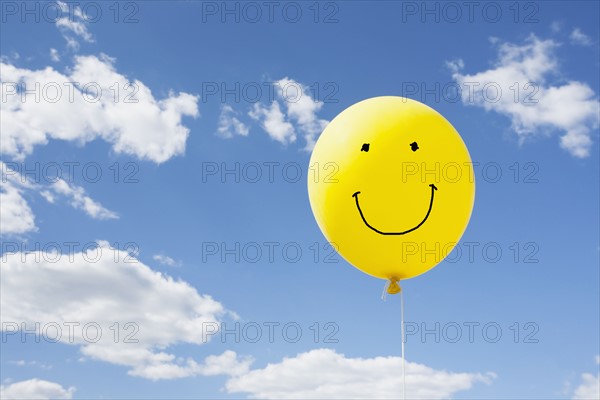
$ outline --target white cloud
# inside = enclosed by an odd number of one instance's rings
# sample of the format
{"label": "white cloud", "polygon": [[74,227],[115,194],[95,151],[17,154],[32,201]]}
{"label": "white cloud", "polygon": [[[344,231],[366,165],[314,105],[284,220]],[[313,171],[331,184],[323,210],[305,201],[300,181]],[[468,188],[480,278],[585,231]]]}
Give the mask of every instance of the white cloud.
{"label": "white cloud", "polygon": [[174,267],[181,266],[181,262],[174,259],[168,256],[160,254],[157,254],[152,257],[153,259],[161,264],[171,267]]}
{"label": "white cloud", "polygon": [[[600,399],[600,373],[595,376],[589,373],[584,373],[581,377],[582,381],[580,385],[576,388],[574,393],[573,398],[578,400],[582,399],[589,400],[595,400]],[[596,356],[596,363],[600,365],[600,356]]]}
{"label": "white cloud", "polygon": [[17,62],[21,57],[19,53],[14,51],[9,55],[4,55],[6,54],[0,55],[0,61],[9,63],[10,62]]}
{"label": "white cloud", "polygon": [[38,399],[71,399],[75,391],[75,387],[65,388],[57,383],[36,379],[22,381],[13,383],[7,386],[0,386],[0,398],[7,400]]}
{"label": "white cloud", "polygon": [[49,203],[54,204],[56,200],[53,194],[48,190],[41,190],[40,193],[40,195],[46,199]]}
{"label": "white cloud", "polygon": [[16,361],[11,361],[12,364],[23,367],[26,366],[31,367],[29,366],[38,367],[42,369],[47,370],[53,369],[51,364],[46,364],[46,363],[33,360],[33,361],[18,360]]}
{"label": "white cloud", "polygon": [[55,23],[57,27],[61,32],[64,38],[67,42],[67,47],[76,52],[79,48],[79,43],[74,37],[78,37],[89,43],[95,42],[94,41],[93,35],[88,31],[86,23],[87,23],[86,19],[80,7],[77,5],[71,10],[69,9],[69,5],[64,2],[59,1],[57,2],[63,13],[68,14],[68,17],[62,17],[57,19]]}
{"label": "white cloud", "polygon": [[595,375],[588,373],[583,373],[581,379],[582,377],[582,382],[576,389],[574,393],[573,399],[577,399],[594,400],[600,399],[600,375]]}
{"label": "white cloud", "polygon": [[287,114],[288,118],[297,124],[299,131],[303,133],[306,143],[305,150],[310,151],[313,149],[317,138],[324,129],[328,125],[329,121],[317,117],[317,114],[323,106],[323,102],[312,98],[308,87],[292,79],[286,77],[276,82],[276,86],[278,90],[279,97],[284,100],[287,110]]}
{"label": "white cloud", "polygon": [[[32,153],[34,146],[46,144],[49,138],[84,143],[100,138],[110,143],[114,152],[128,154],[158,163],[164,162],[174,156],[183,154],[189,130],[180,123],[183,116],[198,117],[197,96],[186,93],[170,94],[165,98],[158,100],[144,83],[138,80],[132,81],[115,70],[114,60],[102,54],[101,56],[75,56],[73,67],[65,75],[49,67],[39,70],[22,69],[11,64],[1,63],[1,72],[3,109],[0,128],[2,132],[0,144],[2,153],[19,160]],[[36,93],[24,93],[16,87],[17,82]]]}
{"label": "white cloud", "polygon": [[572,43],[575,44],[583,46],[588,46],[592,45],[592,41],[590,37],[583,33],[579,28],[575,28],[571,33],[569,37],[570,37]]}
{"label": "white cloud", "polygon": [[79,49],[79,45],[80,46],[78,41],[72,37],[63,35],[67,43],[67,47],[72,50],[75,51],[76,51]]}
{"label": "white cloud", "polygon": [[90,43],[94,41],[93,36],[88,31],[86,26],[83,22],[70,19],[66,17],[62,17],[56,21],[56,25],[61,31],[74,33],[76,36],[80,37],[85,41]]}
{"label": "white cloud", "polygon": [[[531,34],[524,44],[520,45],[505,43],[499,45],[498,60],[493,68],[473,74],[462,74],[464,64],[461,59],[448,64],[453,72],[453,77],[462,89],[462,99],[465,104],[481,107],[488,111],[494,111],[510,118],[515,132],[521,142],[535,136],[547,136],[555,132],[561,132],[560,146],[576,157],[583,158],[589,155],[592,144],[591,132],[599,126],[599,105],[597,96],[587,84],[574,80],[561,84],[553,84],[549,82],[552,77],[560,74],[559,65],[555,56],[555,48],[559,45],[551,40],[541,40]],[[473,93],[469,93],[468,87],[474,87]],[[501,95],[496,95],[498,87]]]}
{"label": "white cloud", "polygon": [[[60,179],[51,185],[52,190],[57,194],[63,195],[70,199],[70,203],[74,208],[82,210],[92,218],[101,220],[106,219],[119,219],[118,215],[114,212],[107,209],[97,202],[88,196],[83,188],[73,184],[68,183],[62,179]],[[50,203],[54,202],[54,198],[50,193],[49,197],[47,193],[41,193]]]}
{"label": "white cloud", "polygon": [[119,216],[114,212],[107,209],[98,202],[87,196],[83,188],[60,179],[56,182],[46,186],[35,183],[26,176],[11,168],[5,163],[0,160],[0,217],[2,222],[0,235],[4,236],[24,234],[37,231],[34,214],[25,198],[25,193],[38,193],[50,203],[54,204],[58,196],[68,199],[72,207],[83,210],[86,214],[95,219],[115,219]]}
{"label": "white cloud", "polygon": [[558,21],[553,21],[551,24],[551,28],[552,32],[557,33],[561,31],[562,29],[562,22]]}
{"label": "white cloud", "polygon": [[210,376],[219,375],[240,376],[248,373],[250,366],[254,360],[252,357],[240,357],[233,351],[229,350],[217,356],[210,356],[206,357],[201,370],[203,375]]}
{"label": "white cloud", "polygon": [[12,183],[4,180],[0,184],[0,220],[2,221],[0,234],[1,236],[12,235],[19,235],[37,231],[34,214],[23,196],[24,186]]}
{"label": "white cloud", "polygon": [[50,56],[51,60],[55,62],[59,62],[60,60],[60,56],[57,50],[53,48],[51,48],[50,51]]}
{"label": "white cloud", "polygon": [[248,136],[249,132],[249,127],[245,124],[240,121],[237,117],[238,113],[234,111],[232,107],[228,105],[223,105],[221,108],[221,113],[219,117],[219,121],[218,126],[217,135],[223,138],[231,138],[235,135]]}
{"label": "white cloud", "polygon": [[[25,323],[32,330],[37,322],[41,331],[52,323],[57,323],[62,329],[61,343],[76,345],[85,357],[129,367],[129,374],[154,380],[169,379],[202,374],[205,367],[191,359],[182,359],[165,351],[169,346],[182,343],[203,344],[210,338],[205,333],[207,324],[218,328],[218,318],[227,312],[222,305],[207,295],[203,295],[187,283],[154,271],[127,253],[110,247],[106,242],[98,241],[98,248],[79,253],[62,254],[38,252],[22,253],[5,253],[2,268],[0,315],[3,329],[8,330],[12,323]],[[89,328],[86,336],[83,326],[89,323],[99,324],[103,334],[96,339],[96,328]],[[119,323],[119,339],[115,340],[114,323]],[[71,335],[65,322],[76,322]]]}
{"label": "white cloud", "polygon": [[[311,151],[314,147],[317,138],[330,121],[318,118],[317,114],[323,106],[323,102],[313,99],[310,93],[310,88],[292,79],[286,77],[274,82],[276,98],[269,107],[259,103],[255,103],[249,115],[255,120],[260,122],[264,130],[268,133],[270,137],[284,144],[294,143],[297,138],[297,132],[302,134],[305,140],[304,150]],[[281,102],[285,107],[285,114],[282,110]]]}
{"label": "white cloud", "polygon": [[257,121],[260,121],[263,128],[271,138],[285,145],[296,142],[296,133],[292,124],[286,120],[285,116],[278,102],[274,101],[269,107],[267,107],[259,103],[254,104],[253,108],[249,113],[250,117]]}
{"label": "white cloud", "polygon": [[[317,349],[289,358],[285,358],[280,363],[267,365],[264,369],[256,369],[240,375],[231,377],[226,384],[226,388],[229,393],[249,393],[252,398],[275,399],[313,399],[336,398],[344,399],[357,398],[367,399],[398,398],[402,388],[402,361],[400,357],[349,358],[330,349]],[[407,398],[414,399],[447,398],[460,391],[470,389],[475,383],[482,382],[488,384],[496,377],[494,373],[456,373],[438,370],[417,363],[407,362],[406,389]]]}
{"label": "white cloud", "polygon": [[2,222],[0,228],[0,236],[20,235],[37,231],[34,214],[24,196],[25,192],[36,189],[36,185],[32,183],[25,177],[8,167],[4,162],[0,160],[0,219]]}

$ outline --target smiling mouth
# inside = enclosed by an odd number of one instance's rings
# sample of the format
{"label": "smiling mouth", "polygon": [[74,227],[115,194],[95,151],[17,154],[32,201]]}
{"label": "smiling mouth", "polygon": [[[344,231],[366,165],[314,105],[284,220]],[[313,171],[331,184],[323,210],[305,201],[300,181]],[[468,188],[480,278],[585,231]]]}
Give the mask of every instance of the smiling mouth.
{"label": "smiling mouth", "polygon": [[430,184],[431,190],[431,195],[429,207],[427,212],[424,218],[419,224],[412,228],[408,230],[400,232],[384,232],[377,229],[368,223],[366,219],[360,206],[358,196],[362,192],[358,191],[351,196],[355,198],[357,208],[363,221],[367,227],[376,232],[382,235],[403,235],[411,232],[417,229],[423,225],[428,218],[431,212],[433,204],[435,191],[439,189],[433,184]]}

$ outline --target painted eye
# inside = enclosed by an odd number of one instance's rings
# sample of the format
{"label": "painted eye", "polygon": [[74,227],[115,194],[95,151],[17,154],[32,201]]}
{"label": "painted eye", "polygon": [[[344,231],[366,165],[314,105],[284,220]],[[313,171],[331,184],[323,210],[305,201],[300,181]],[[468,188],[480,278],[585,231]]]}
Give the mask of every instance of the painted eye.
{"label": "painted eye", "polygon": [[370,144],[368,143],[364,143],[361,148],[361,151],[368,152],[369,150]]}
{"label": "painted eye", "polygon": [[416,143],[418,142],[412,142],[410,145],[412,151],[414,152],[418,150],[419,148],[418,144]]}

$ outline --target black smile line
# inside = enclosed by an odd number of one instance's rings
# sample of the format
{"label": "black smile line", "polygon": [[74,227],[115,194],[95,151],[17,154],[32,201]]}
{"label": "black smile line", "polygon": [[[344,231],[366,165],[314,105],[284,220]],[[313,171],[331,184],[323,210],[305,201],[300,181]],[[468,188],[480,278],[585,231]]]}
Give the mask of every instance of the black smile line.
{"label": "black smile line", "polygon": [[428,218],[432,209],[434,198],[434,194],[437,188],[434,184],[430,184],[431,190],[431,195],[429,207],[427,213],[422,221],[416,226],[408,230],[401,232],[383,232],[375,228],[367,222],[366,218],[365,218],[363,213],[359,204],[358,195],[362,192],[358,191],[351,196],[355,198],[357,208],[363,221],[367,227],[378,233],[382,235],[403,235],[411,232],[417,229],[422,225],[423,225]]}

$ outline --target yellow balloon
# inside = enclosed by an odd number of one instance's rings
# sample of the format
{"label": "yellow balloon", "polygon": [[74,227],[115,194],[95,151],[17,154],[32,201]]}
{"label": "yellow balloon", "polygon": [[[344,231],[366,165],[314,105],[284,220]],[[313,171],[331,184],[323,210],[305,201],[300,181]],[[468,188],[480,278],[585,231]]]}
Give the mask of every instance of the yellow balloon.
{"label": "yellow balloon", "polygon": [[459,134],[445,118],[433,109],[419,102],[405,98],[387,96],[368,99],[353,105],[342,112],[328,125],[319,138],[312,153],[308,181],[310,204],[318,225],[327,239],[349,263],[366,273],[392,282],[417,276],[432,268],[444,259],[460,239],[469,221],[475,197],[475,182],[472,163],[467,149]]}

